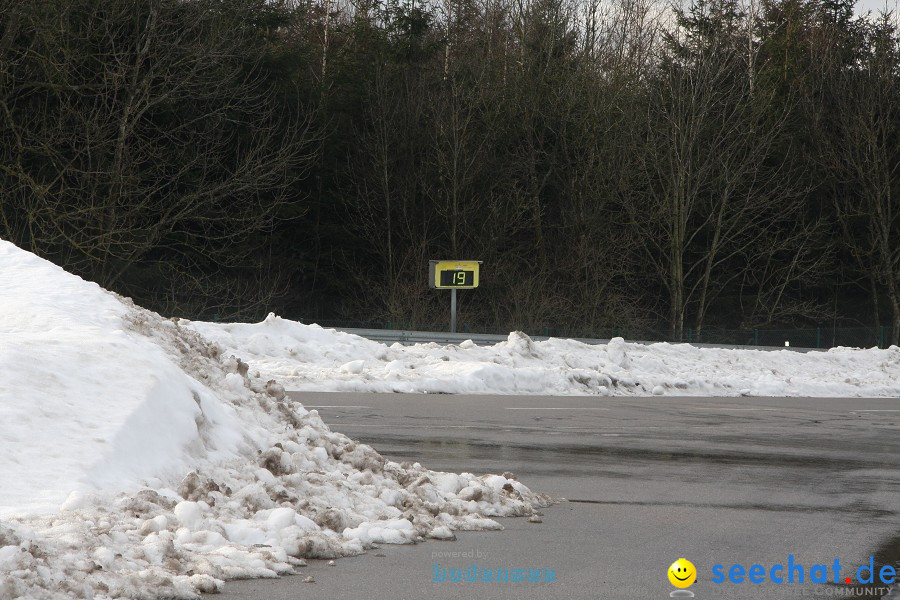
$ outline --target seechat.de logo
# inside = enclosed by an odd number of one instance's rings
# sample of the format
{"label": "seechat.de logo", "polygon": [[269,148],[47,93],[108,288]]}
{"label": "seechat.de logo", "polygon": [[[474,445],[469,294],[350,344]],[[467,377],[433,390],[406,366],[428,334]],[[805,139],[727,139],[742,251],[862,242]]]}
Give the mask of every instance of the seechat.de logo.
{"label": "seechat.de logo", "polygon": [[693,593],[686,589],[692,585],[695,581],[697,576],[697,570],[693,563],[682,557],[675,561],[669,568],[667,572],[668,579],[672,585],[681,589],[670,592],[670,597],[676,598],[683,597],[694,597]]}

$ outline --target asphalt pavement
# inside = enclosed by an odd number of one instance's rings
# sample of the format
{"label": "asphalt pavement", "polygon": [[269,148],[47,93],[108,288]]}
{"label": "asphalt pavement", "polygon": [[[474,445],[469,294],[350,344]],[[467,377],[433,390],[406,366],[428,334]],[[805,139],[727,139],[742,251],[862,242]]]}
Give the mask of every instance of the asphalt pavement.
{"label": "asphalt pavement", "polygon": [[[877,581],[879,569],[900,561],[900,403],[899,399],[773,398],[461,396],[455,395],[292,393],[310,409],[316,408],[332,428],[371,445],[389,459],[420,462],[431,469],[483,473],[511,471],[525,484],[560,500],[545,510],[542,523],[503,518],[504,532],[461,532],[456,541],[379,548],[332,565],[312,560],[302,575],[313,575],[315,583],[304,583],[300,577],[227,583],[223,598],[280,600],[289,598],[370,599],[478,598],[495,599],[644,599],[678,597],[666,574],[669,565],[682,556],[696,565],[697,581],[687,589],[697,598],[872,598],[899,591]],[[537,569],[544,580],[552,569],[553,580],[536,582],[433,581],[455,569],[470,576],[477,569]],[[856,570],[874,556],[876,583],[861,585]],[[803,568],[803,584],[795,567],[793,583],[786,581],[788,561]],[[834,585],[834,561],[840,562],[839,585]],[[724,582],[713,581],[717,564]],[[811,581],[826,576],[828,584]]]}

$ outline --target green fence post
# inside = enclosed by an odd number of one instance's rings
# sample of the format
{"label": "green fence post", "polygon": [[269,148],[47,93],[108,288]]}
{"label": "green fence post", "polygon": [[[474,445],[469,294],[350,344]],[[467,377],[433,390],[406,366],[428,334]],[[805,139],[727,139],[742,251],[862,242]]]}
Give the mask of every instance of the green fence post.
{"label": "green fence post", "polygon": [[689,327],[688,330],[688,342],[691,343],[693,342],[693,332],[692,328]]}
{"label": "green fence post", "polygon": [[884,333],[885,327],[883,326],[879,326],[879,340],[878,347],[881,349],[885,348],[884,347]]}
{"label": "green fence post", "polygon": [[816,347],[817,349],[821,348],[821,327],[817,327],[816,330]]}
{"label": "green fence post", "polygon": [[759,331],[758,329],[754,329],[754,344],[755,346],[759,346]]}

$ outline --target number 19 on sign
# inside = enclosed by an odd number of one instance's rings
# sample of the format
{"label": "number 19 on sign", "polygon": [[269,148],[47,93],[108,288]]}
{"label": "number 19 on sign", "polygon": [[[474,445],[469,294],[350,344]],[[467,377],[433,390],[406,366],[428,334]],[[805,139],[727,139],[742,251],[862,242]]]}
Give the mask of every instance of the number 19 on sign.
{"label": "number 19 on sign", "polygon": [[474,271],[470,270],[446,270],[441,273],[440,287],[456,288],[465,287],[472,288],[474,279]]}
{"label": "number 19 on sign", "polygon": [[460,260],[446,260],[440,261],[434,260],[429,263],[429,287],[437,289],[451,289],[451,318],[450,329],[454,334],[456,330],[456,289],[473,289],[479,286],[479,268],[482,261]]}

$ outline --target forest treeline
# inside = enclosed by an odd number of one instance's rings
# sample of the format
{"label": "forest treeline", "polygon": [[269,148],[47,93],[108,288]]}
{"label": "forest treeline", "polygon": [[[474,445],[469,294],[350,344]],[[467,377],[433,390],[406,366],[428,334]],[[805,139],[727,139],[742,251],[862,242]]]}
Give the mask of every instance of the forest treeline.
{"label": "forest treeline", "polygon": [[606,328],[667,329],[675,340],[709,328],[881,324],[900,332],[900,53],[895,14],[855,16],[851,0],[703,0],[681,7],[650,0],[157,0],[0,0],[0,236],[164,314],[198,318],[259,319],[271,310],[292,318],[385,320],[404,327],[446,321],[448,293],[428,289],[429,259],[482,259],[481,288],[460,293],[460,322],[486,330],[534,329],[549,325],[586,334]]}

